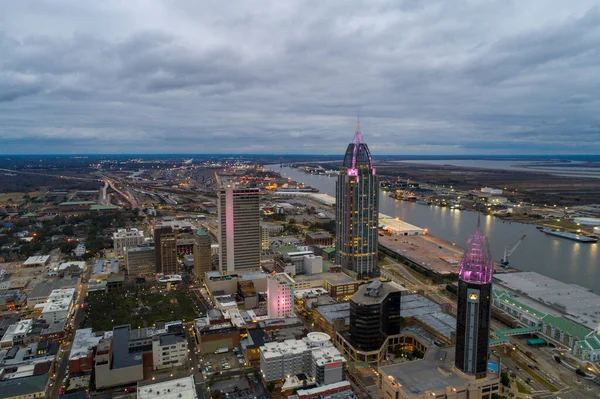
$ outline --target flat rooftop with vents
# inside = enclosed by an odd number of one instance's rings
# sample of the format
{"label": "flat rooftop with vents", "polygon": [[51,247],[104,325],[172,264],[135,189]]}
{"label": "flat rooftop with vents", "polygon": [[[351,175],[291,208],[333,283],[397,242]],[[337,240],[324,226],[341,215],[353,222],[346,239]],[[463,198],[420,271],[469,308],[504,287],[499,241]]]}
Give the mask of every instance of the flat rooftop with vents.
{"label": "flat rooftop with vents", "polygon": [[196,399],[197,397],[194,379],[192,375],[184,378],[172,379],[147,385],[138,384],[137,393],[137,399]]}

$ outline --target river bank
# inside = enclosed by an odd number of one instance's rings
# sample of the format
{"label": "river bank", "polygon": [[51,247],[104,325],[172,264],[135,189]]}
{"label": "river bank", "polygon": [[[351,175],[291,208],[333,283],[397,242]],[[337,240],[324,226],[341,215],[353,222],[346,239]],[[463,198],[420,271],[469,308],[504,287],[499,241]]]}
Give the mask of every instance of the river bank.
{"label": "river bank", "polygon": [[[528,236],[512,256],[509,261],[514,268],[526,271],[534,271],[567,283],[577,284],[600,293],[600,255],[599,244],[585,244],[547,235],[539,231],[534,223],[522,223],[485,215],[481,217],[481,228],[488,238],[493,258],[498,261],[503,257],[506,245],[510,248],[524,235]],[[406,201],[394,200],[380,191],[380,213],[395,217],[422,228],[427,228],[429,234],[442,239],[454,246],[464,246],[466,240],[474,231],[479,213],[472,211],[425,205]],[[335,196],[335,183],[338,176],[309,175],[292,168],[269,164],[268,169],[278,172],[287,177],[319,189],[323,193]]]}

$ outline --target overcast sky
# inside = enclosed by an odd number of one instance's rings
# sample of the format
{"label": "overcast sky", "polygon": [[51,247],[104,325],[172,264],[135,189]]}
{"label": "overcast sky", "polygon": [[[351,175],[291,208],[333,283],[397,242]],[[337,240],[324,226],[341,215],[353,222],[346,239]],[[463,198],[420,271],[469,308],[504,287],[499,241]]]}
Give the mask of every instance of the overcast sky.
{"label": "overcast sky", "polygon": [[519,154],[600,153],[600,8],[597,1],[533,0],[462,1],[458,0],[359,1],[355,0],[296,1],[202,0],[85,0],[5,1],[0,10],[0,153],[291,153],[342,154],[355,131],[356,115],[360,113],[363,136],[374,156],[381,154]]}

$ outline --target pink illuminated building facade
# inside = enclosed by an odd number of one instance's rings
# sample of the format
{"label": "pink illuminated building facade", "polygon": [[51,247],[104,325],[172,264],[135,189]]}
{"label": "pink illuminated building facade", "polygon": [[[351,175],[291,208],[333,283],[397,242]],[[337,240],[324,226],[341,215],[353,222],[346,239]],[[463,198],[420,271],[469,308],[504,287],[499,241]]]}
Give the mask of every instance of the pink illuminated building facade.
{"label": "pink illuminated building facade", "polygon": [[294,317],[294,280],[286,273],[276,273],[278,274],[269,275],[267,283],[267,303],[268,317],[272,319]]}
{"label": "pink illuminated building facade", "polygon": [[464,255],[459,265],[459,282],[457,311],[456,350],[455,361],[456,367],[465,373],[473,375],[478,378],[485,378],[487,372],[488,364],[489,335],[490,331],[493,260],[491,256],[488,243],[480,228],[479,219],[475,233],[468,239]]}
{"label": "pink illuminated building facade", "polygon": [[379,273],[377,262],[378,238],[378,206],[379,186],[368,145],[363,142],[359,124],[353,140],[348,146],[336,185],[336,262],[359,279],[377,277]]}

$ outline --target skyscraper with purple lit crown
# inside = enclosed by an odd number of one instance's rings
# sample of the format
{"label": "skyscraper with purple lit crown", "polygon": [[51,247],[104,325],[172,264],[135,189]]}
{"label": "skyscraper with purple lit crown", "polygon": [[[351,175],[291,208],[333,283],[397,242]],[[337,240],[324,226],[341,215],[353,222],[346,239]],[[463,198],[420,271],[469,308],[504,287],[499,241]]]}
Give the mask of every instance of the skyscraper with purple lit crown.
{"label": "skyscraper with purple lit crown", "polygon": [[464,255],[459,266],[459,272],[455,363],[456,367],[465,373],[473,375],[477,378],[484,378],[487,372],[491,311],[491,282],[493,270],[493,261],[489,249],[488,243],[480,228],[479,219],[475,233],[468,238]]}
{"label": "skyscraper with purple lit crown", "polygon": [[360,125],[358,125],[353,141],[348,145],[341,170],[336,185],[336,262],[359,279],[377,277],[379,273],[377,262],[378,234],[378,204],[379,186],[368,145],[362,141]]}

